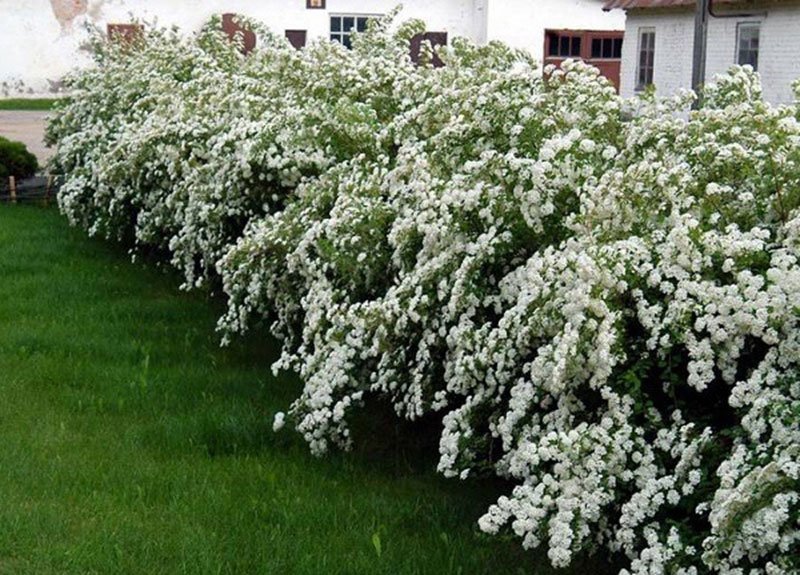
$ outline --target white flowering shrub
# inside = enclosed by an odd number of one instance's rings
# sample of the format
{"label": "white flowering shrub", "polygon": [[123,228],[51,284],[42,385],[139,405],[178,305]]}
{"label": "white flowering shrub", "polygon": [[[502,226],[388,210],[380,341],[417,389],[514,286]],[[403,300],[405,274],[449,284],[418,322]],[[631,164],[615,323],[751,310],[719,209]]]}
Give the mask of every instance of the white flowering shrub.
{"label": "white flowering shrub", "polygon": [[624,102],[595,69],[572,61],[542,74],[527,55],[495,43],[481,48],[459,39],[440,53],[447,66],[432,68],[430,46],[424,46],[423,65],[415,66],[408,56],[409,39],[425,27],[412,21],[394,31],[389,17],[356,38],[353,51],[322,41],[298,51],[254,23],[260,46],[246,57],[223,37],[215,20],[192,39],[155,29],[133,44],[96,44],[97,66],[70,79],[74,97],[53,118],[48,134],[58,146],[54,165],[67,176],[58,201],[70,221],[90,231],[166,252],[191,287],[210,280],[223,288],[229,305],[219,324],[225,338],[246,332],[253,323],[267,320],[285,347],[274,369],[296,369],[306,383],[301,396],[273,426],[294,425],[316,453],[352,444],[348,416],[373,396],[390,400],[399,416],[413,420],[435,411],[442,419],[439,470],[449,476],[496,473],[517,485],[478,521],[484,532],[511,531],[529,548],[544,547],[554,567],[568,566],[576,553],[604,549],[627,559],[626,573],[768,575],[800,572],[800,108],[764,104],[756,74],[738,67],[706,89],[701,109],[688,112],[692,96]]}

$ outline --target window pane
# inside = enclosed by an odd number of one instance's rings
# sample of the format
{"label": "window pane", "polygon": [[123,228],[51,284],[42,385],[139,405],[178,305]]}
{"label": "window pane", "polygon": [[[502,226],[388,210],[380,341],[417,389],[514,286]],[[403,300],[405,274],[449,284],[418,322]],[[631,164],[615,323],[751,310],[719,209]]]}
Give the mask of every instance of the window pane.
{"label": "window pane", "polygon": [[614,40],[613,58],[620,59],[621,57],[622,50],[623,40],[622,38],[618,38]]}
{"label": "window pane", "polygon": [[757,71],[758,59],[758,54],[756,51],[748,50],[741,50],[739,53],[739,65],[748,65],[752,66]]}
{"label": "window pane", "polygon": [[759,39],[760,30],[760,26],[757,24],[740,24],[738,31],[738,52],[737,63],[741,65],[751,65],[756,71],[758,68]]}
{"label": "window pane", "polygon": [[570,49],[570,38],[566,36],[561,36],[559,44],[560,44],[559,55],[562,56],[568,56]]}
{"label": "window pane", "polygon": [[600,58],[602,53],[602,40],[597,38],[592,39],[591,52],[591,58]]}
{"label": "window pane", "polygon": [[548,45],[548,56],[557,56],[558,52],[559,44],[558,46],[559,39],[557,35],[550,33],[548,36],[549,40]]}
{"label": "window pane", "polygon": [[603,39],[603,50],[602,52],[603,58],[613,58],[613,44],[612,39]]}
{"label": "window pane", "polygon": [[368,20],[368,18],[364,17],[359,17],[361,18],[357,18],[357,31],[362,32],[366,31]]}
{"label": "window pane", "polygon": [[638,71],[637,76],[638,80],[637,85],[637,89],[642,89],[653,83],[654,59],[655,32],[651,31],[640,31],[639,43]]}
{"label": "window pane", "polygon": [[342,42],[345,47],[349,49],[352,48],[351,36],[349,34],[345,34],[342,38]]}
{"label": "window pane", "polygon": [[342,30],[345,32],[349,32],[353,30],[355,26],[355,17],[343,17],[342,19],[343,25]]}
{"label": "window pane", "polygon": [[339,17],[331,17],[330,22],[330,28],[331,32],[337,32],[341,31],[341,18]]}
{"label": "window pane", "polygon": [[581,53],[581,37],[572,37],[572,46],[571,55],[575,57],[579,57]]}

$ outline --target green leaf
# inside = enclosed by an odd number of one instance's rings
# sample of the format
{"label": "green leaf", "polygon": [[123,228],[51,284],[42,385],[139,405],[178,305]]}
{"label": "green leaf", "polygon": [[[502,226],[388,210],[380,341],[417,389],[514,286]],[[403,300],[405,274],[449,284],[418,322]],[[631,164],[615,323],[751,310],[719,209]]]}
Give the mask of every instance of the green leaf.
{"label": "green leaf", "polygon": [[380,536],[379,532],[375,532],[372,536],[371,540],[377,556],[380,558],[382,555],[382,545]]}

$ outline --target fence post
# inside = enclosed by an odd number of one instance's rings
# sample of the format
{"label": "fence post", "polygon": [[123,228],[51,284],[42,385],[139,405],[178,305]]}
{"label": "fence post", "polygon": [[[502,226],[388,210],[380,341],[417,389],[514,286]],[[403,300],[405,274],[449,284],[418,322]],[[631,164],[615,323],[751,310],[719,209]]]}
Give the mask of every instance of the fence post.
{"label": "fence post", "polygon": [[17,198],[16,189],[16,182],[14,176],[9,176],[9,187],[10,199],[11,203],[16,203]]}
{"label": "fence post", "polygon": [[53,182],[53,178],[52,174],[48,174],[45,192],[45,205],[49,205],[51,190]]}

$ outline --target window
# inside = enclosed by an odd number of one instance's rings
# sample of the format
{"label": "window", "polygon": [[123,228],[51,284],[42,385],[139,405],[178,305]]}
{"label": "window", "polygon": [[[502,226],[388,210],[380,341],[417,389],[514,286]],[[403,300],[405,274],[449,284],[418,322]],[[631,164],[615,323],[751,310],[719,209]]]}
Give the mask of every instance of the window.
{"label": "window", "polygon": [[298,50],[302,48],[306,45],[307,34],[307,30],[286,30],[285,35],[288,40],[293,47]]}
{"label": "window", "polygon": [[552,57],[567,58],[576,58],[581,56],[581,36],[577,35],[562,34],[551,32],[548,35],[548,56]]}
{"label": "window", "polygon": [[623,38],[593,38],[591,46],[591,59],[621,59],[622,46]]}
{"label": "window", "polygon": [[325,9],[326,5],[326,0],[307,0],[306,5],[307,9]]}
{"label": "window", "polygon": [[638,60],[636,90],[642,90],[653,84],[654,66],[655,36],[655,29],[651,28],[643,28],[639,30],[639,41]]}
{"label": "window", "polygon": [[375,15],[335,15],[330,17],[330,39],[340,43],[348,48],[352,48],[351,35],[354,32],[364,32],[370,19],[375,18]]}
{"label": "window", "polygon": [[741,23],[738,25],[737,38],[737,64],[742,65],[750,65],[754,70],[758,70],[759,39],[760,33],[760,23]]}

